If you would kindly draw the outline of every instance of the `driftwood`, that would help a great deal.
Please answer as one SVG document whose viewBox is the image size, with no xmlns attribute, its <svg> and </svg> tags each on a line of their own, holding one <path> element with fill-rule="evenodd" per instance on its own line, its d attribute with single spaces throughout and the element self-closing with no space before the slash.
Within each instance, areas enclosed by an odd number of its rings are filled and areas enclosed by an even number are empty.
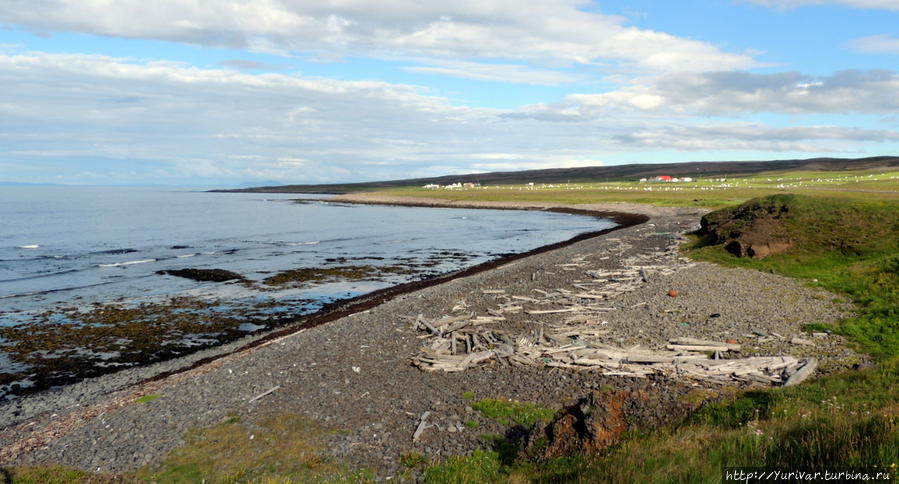
<svg viewBox="0 0 899 484">
<path fill-rule="evenodd" d="M 562 368 L 576 370 L 590 369 L 599 370 L 602 374 L 642 378 L 654 374 L 716 383 L 737 382 L 776 385 L 790 380 L 799 381 L 814 372 L 814 363 L 805 362 L 791 356 L 720 359 L 722 353 L 740 351 L 740 345 L 687 338 L 673 338 L 665 351 L 652 350 L 640 347 L 624 348 L 607 345 L 598 340 L 608 333 L 592 323 L 543 325 L 531 335 L 514 337 L 504 332 L 473 324 L 473 316 L 468 321 L 444 318 L 422 326 L 436 328 L 428 336 L 430 341 L 413 360 L 413 364 L 426 371 L 458 372 L 489 362 L 504 365 Z M 706 351 L 715 352 L 715 359 L 710 358 Z M 449 327 L 456 328 L 451 332 L 447 331 Z"/>
<path fill-rule="evenodd" d="M 280 388 L 280 384 L 252 398 L 247 403 L 251 403 L 260 399 L 274 392 Z"/>
<path fill-rule="evenodd" d="M 817 360 L 814 358 L 809 358 L 802 366 L 796 369 L 794 373 L 788 377 L 783 386 L 792 386 L 800 383 L 812 375 L 817 367 Z"/>
<path fill-rule="evenodd" d="M 689 260 L 675 258 L 678 241 L 674 239 L 664 252 L 640 254 L 622 258 L 623 269 L 590 269 L 587 256 L 577 256 L 571 262 L 555 266 L 560 270 L 580 271 L 590 279 L 574 280 L 572 290 L 565 288 L 533 288 L 530 294 L 512 294 L 503 289 L 480 289 L 481 293 L 496 303 L 496 307 L 486 310 L 486 316 L 470 314 L 426 320 L 421 314 L 414 325 L 425 332 L 419 354 L 411 359 L 414 365 L 425 371 L 457 372 L 488 364 L 591 370 L 606 374 L 640 378 L 655 374 L 719 384 L 736 382 L 776 385 L 806 377 L 814 371 L 815 361 L 801 361 L 791 356 L 723 359 L 742 350 L 739 344 L 684 337 L 671 338 L 664 350 L 653 350 L 637 346 L 629 348 L 608 345 L 602 340 L 609 335 L 600 316 L 618 310 L 610 300 L 621 294 L 635 290 L 655 275 L 668 275 L 693 264 Z M 512 335 L 491 324 L 504 321 L 507 315 L 522 312 L 530 316 L 559 316 L 555 321 L 532 321 L 536 325 L 530 333 Z M 609 251 L 613 254 L 625 255 L 631 247 L 619 240 L 619 246 Z M 423 430 L 425 414 L 419 427 Z"/>
<path fill-rule="evenodd" d="M 417 441 L 425 430 L 431 425 L 427 424 L 427 419 L 431 413 L 431 411 L 425 411 L 421 416 L 417 427 L 413 434 L 413 442 Z"/>
</svg>

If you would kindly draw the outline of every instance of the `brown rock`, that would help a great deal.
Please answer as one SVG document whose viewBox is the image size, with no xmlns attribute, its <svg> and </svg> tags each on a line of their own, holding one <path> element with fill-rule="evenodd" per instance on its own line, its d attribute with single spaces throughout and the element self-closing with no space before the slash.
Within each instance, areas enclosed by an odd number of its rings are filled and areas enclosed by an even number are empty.
<svg viewBox="0 0 899 484">
<path fill-rule="evenodd" d="M 608 392 L 594 392 L 580 403 L 564 410 L 550 424 L 537 424 L 528 439 L 524 454 L 542 459 L 551 459 L 577 452 L 599 452 L 610 446 L 618 444 L 629 427 L 626 417 L 625 407 L 629 399 L 635 398 L 630 391 L 623 390 Z"/>
</svg>

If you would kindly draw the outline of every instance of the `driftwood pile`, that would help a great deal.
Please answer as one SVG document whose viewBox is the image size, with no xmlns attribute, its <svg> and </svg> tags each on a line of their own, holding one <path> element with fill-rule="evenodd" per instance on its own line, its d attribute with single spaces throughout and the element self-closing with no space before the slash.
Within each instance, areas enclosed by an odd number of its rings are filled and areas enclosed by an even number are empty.
<svg viewBox="0 0 899 484">
<path fill-rule="evenodd" d="M 635 255 L 622 260 L 624 268 L 615 270 L 593 270 L 585 257 L 576 257 L 569 263 L 556 265 L 557 270 L 579 271 L 590 278 L 572 282 L 573 289 L 556 288 L 551 290 L 533 289 L 533 294 L 528 296 L 509 294 L 503 289 L 481 289 L 482 296 L 492 298 L 498 305 L 486 311 L 487 315 L 476 316 L 472 313 L 429 320 L 420 315 L 414 319 L 413 326 L 425 332 L 420 353 L 413 358 L 413 364 L 425 371 L 459 372 L 490 361 L 496 364 L 557 368 L 599 370 L 602 374 L 640 377 L 655 374 L 713 383 L 739 382 L 772 385 L 792 385 L 811 375 L 818 363 L 813 359 L 801 360 L 791 356 L 739 358 L 723 359 L 730 352 L 739 352 L 740 345 L 688 338 L 673 338 L 662 352 L 638 346 L 627 348 L 612 346 L 600 341 L 608 332 L 603 329 L 602 315 L 617 309 L 607 301 L 623 293 L 633 291 L 656 275 L 666 275 L 693 264 L 689 260 L 676 258 L 677 239 L 664 252 Z M 515 334 L 491 327 L 517 313 L 527 315 L 559 315 L 552 323 L 533 322 L 533 329 L 527 334 Z M 619 241 L 618 253 L 625 253 L 630 245 Z M 467 309 L 464 305 L 453 309 L 458 311 Z"/>
<path fill-rule="evenodd" d="M 493 329 L 486 326 L 497 321 L 496 317 L 475 317 L 471 314 L 428 321 L 419 316 L 415 324 L 427 331 L 427 345 L 422 347 L 421 353 L 413 358 L 413 364 L 426 371 L 457 372 L 488 362 L 498 364 L 572 369 L 577 370 L 594 369 L 605 375 L 640 377 L 655 374 L 715 383 L 739 382 L 772 385 L 797 383 L 812 374 L 817 363 L 814 359 L 802 360 L 789 356 L 720 359 L 724 353 L 740 350 L 739 345 L 687 338 L 673 338 L 665 351 L 653 351 L 642 347 L 620 348 L 597 342 L 596 338 L 605 334 L 595 323 L 553 326 L 543 325 L 533 335 L 516 337 L 506 332 Z"/>
</svg>

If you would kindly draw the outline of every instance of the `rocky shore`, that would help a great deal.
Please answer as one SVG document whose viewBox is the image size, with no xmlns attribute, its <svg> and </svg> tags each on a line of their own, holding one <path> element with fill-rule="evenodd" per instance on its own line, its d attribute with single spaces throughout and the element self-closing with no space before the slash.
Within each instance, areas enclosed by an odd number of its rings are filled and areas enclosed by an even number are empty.
<svg viewBox="0 0 899 484">
<path fill-rule="evenodd" d="M 803 334 L 804 324 L 833 321 L 846 316 L 851 309 L 835 303 L 833 295 L 775 275 L 683 261 L 670 247 L 681 235 L 698 227 L 700 211 L 624 204 L 564 206 L 560 204 L 453 203 L 356 195 L 337 198 L 337 202 L 404 204 L 526 209 L 563 209 L 640 214 L 649 221 L 459 277 L 401 294 L 390 294 L 357 311 L 298 332 L 283 332 L 250 348 L 238 351 L 248 340 L 150 367 L 124 371 L 0 405 L 0 464 L 54 463 L 94 470 L 123 472 L 157 460 L 182 443 L 187 430 L 207 427 L 236 416 L 250 420 L 288 414 L 307 416 L 329 429 L 326 446 L 333 457 L 387 478 L 401 473 L 400 455 L 416 452 L 433 460 L 470 452 L 483 444 L 481 434 L 508 434 L 515 429 L 485 418 L 471 409 L 472 399 L 498 398 L 534 402 L 556 410 L 573 403 L 598 388 L 612 388 L 633 393 L 651 389 L 655 400 L 636 410 L 649 421 L 662 421 L 700 386 L 693 381 L 655 376 L 641 378 L 603 375 L 596 371 L 486 364 L 458 372 L 425 372 L 410 364 L 422 345 L 422 333 L 415 323 L 417 316 L 435 319 L 463 312 L 486 316 L 496 305 L 496 290 L 526 298 L 547 291 L 572 288 L 589 271 L 621 269 L 624 258 L 655 257 L 673 270 L 655 273 L 632 290 L 603 301 L 610 309 L 602 317 L 606 341 L 610 346 L 660 348 L 673 336 L 738 341 L 744 356 L 771 355 L 815 356 L 823 372 L 865 361 L 835 336 Z M 523 334 L 564 314 L 530 314 L 523 312 L 496 323 L 496 328 Z M 412 441 L 426 411 L 430 424 Z M 134 403 L 147 393 L 159 396 L 148 403 Z"/>
</svg>

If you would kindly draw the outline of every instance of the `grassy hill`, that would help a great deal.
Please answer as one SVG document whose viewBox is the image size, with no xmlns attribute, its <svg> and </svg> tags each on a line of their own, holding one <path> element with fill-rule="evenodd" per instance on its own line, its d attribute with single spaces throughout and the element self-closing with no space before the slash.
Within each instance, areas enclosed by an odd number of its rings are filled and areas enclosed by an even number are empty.
<svg viewBox="0 0 899 484">
<path fill-rule="evenodd" d="M 765 172 L 792 171 L 833 171 L 886 169 L 899 170 L 899 158 L 891 155 L 856 159 L 820 158 L 793 160 L 718 162 L 697 162 L 650 164 L 634 164 L 572 168 L 567 168 L 457 175 L 399 180 L 338 184 L 268 186 L 229 190 L 215 190 L 231 192 L 290 193 L 345 193 L 422 186 L 426 184 L 479 183 L 483 185 L 503 185 L 527 183 L 550 184 L 632 180 L 659 175 L 702 177 L 717 175 L 750 175 Z"/>
</svg>

